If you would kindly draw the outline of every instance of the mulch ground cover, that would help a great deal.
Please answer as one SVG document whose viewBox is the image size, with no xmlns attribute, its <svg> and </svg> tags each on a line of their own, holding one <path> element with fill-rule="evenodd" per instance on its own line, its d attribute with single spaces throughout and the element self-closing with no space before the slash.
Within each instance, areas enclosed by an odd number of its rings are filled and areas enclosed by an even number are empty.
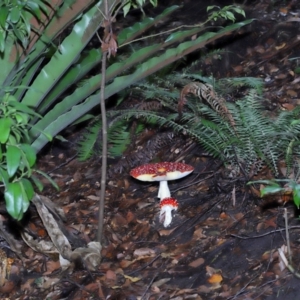
<svg viewBox="0 0 300 300">
<path fill-rule="evenodd" d="M 75 265 L 70 269 L 62 271 L 57 255 L 45 254 L 34 251 L 23 240 L 19 231 L 25 231 L 40 243 L 49 239 L 47 232 L 34 206 L 32 206 L 21 224 L 14 223 L 6 213 L 3 203 L 1 207 L 1 242 L 2 252 L 0 299 L 130 299 L 171 299 L 175 300 L 188 299 L 249 299 L 282 299 L 291 300 L 298 299 L 300 291 L 299 278 L 282 265 L 278 249 L 285 251 L 287 245 L 284 214 L 284 208 L 287 212 L 293 265 L 297 273 L 299 263 L 300 223 L 293 203 L 286 196 L 277 195 L 264 199 L 259 198 L 259 187 L 249 187 L 244 177 L 229 178 L 222 163 L 208 155 L 200 146 L 185 136 L 175 136 L 159 147 L 147 147 L 157 138 L 164 139 L 165 132 L 154 131 L 140 136 L 131 144 L 122 157 L 109 160 L 101 265 L 95 270 L 89 270 L 83 265 Z M 262 78 L 265 84 L 264 97 L 266 110 L 272 112 L 281 109 L 291 110 L 300 103 L 300 26 L 300 4 L 295 1 L 243 1 L 247 16 L 256 19 L 251 25 L 229 37 L 222 58 L 212 56 L 198 64 L 204 74 L 216 77 L 252 76 Z M 61 224 L 73 248 L 83 246 L 96 238 L 98 222 L 98 204 L 100 192 L 101 160 L 98 156 L 81 163 L 76 157 L 76 146 L 70 142 L 50 145 L 40 156 L 38 167 L 51 175 L 61 189 L 57 192 L 46 180 L 43 195 L 49 198 L 65 217 Z M 194 172 L 186 178 L 169 183 L 172 194 L 179 202 L 179 209 L 174 213 L 171 225 L 165 229 L 159 218 L 158 183 L 138 182 L 129 175 L 130 170 L 138 164 L 147 163 L 150 157 L 152 161 L 182 161 L 195 167 Z M 202 1 L 184 1 L 183 10 L 173 18 L 184 23 L 193 18 L 208 5 Z M 84 129 L 67 134 L 70 141 L 77 141 L 84 133 Z M 268 169 L 255 178 L 273 178 Z M 11 242 L 19 252 L 12 251 Z"/>
</svg>

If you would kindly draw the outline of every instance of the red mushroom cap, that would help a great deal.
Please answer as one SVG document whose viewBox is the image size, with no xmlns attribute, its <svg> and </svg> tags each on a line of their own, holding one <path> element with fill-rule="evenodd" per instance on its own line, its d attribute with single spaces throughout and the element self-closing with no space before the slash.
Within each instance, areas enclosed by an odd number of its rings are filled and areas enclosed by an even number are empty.
<svg viewBox="0 0 300 300">
<path fill-rule="evenodd" d="M 169 198 L 165 198 L 160 201 L 160 208 L 162 208 L 164 206 L 169 205 L 173 207 L 174 210 L 175 208 L 175 211 L 178 207 L 178 203 L 176 199 L 172 197 L 167 197 Z"/>
<path fill-rule="evenodd" d="M 186 176 L 191 173 L 195 169 L 191 166 L 183 163 L 167 162 L 162 162 L 160 163 L 152 163 L 143 165 L 135 168 L 131 170 L 130 175 L 135 178 L 142 181 L 153 181 L 172 180 L 179 179 Z"/>
</svg>

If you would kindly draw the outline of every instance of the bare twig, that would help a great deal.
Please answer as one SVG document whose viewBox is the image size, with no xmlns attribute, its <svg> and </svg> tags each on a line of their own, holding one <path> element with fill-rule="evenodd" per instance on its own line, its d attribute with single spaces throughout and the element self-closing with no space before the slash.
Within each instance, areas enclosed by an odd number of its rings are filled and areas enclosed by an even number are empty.
<svg viewBox="0 0 300 300">
<path fill-rule="evenodd" d="M 142 296 L 141 297 L 142 300 L 146 299 L 146 297 L 145 297 L 148 291 L 153 283 L 155 279 L 158 275 L 158 273 L 155 273 L 150 282 L 147 286 Z"/>
<path fill-rule="evenodd" d="M 97 241 L 101 243 L 103 232 L 104 215 L 105 197 L 106 186 L 107 166 L 107 123 L 105 103 L 105 89 L 106 73 L 106 69 L 107 51 L 103 51 L 102 62 L 102 69 L 101 71 L 102 75 L 101 80 L 100 103 L 101 114 L 102 120 L 102 160 L 101 173 L 100 196 L 99 205 L 98 224 Z M 104 10 L 105 18 L 107 18 L 109 13 L 108 8 L 108 0 L 104 0 Z"/>
<path fill-rule="evenodd" d="M 120 45 L 119 48 L 123 47 L 127 45 L 135 42 L 140 41 L 151 38 L 158 36 L 159 36 L 173 32 L 178 30 L 182 28 L 194 28 L 203 26 L 206 22 L 205 22 L 201 24 L 189 25 L 181 25 L 175 28 L 173 28 L 169 30 L 162 32 L 154 34 L 149 35 L 144 37 L 138 38 Z M 203 30 L 211 28 L 217 28 L 214 26 L 211 26 L 203 28 Z"/>
<path fill-rule="evenodd" d="M 77 157 L 78 153 L 77 153 L 74 155 L 65 162 L 61 164 L 60 165 L 55 167 L 55 168 L 48 172 L 46 173 L 49 175 L 59 169 L 68 164 Z"/>
<path fill-rule="evenodd" d="M 248 239 L 252 239 L 264 237 L 271 234 L 276 233 L 277 233 L 287 230 L 284 228 L 280 228 L 282 229 L 278 229 L 270 231 L 260 235 L 250 236 L 241 236 L 233 234 L 230 234 L 231 237 L 233 237 L 246 240 Z M 292 226 L 288 228 L 289 230 L 294 229 L 300 229 L 300 226 Z"/>
<path fill-rule="evenodd" d="M 293 266 L 289 264 L 287 259 L 283 251 L 279 247 L 278 252 L 280 257 L 284 264 L 292 274 L 296 277 L 300 279 L 300 274 L 297 272 L 296 271 Z"/>
<path fill-rule="evenodd" d="M 286 234 L 287 246 L 289 261 L 290 264 L 292 261 L 292 257 L 290 243 L 289 233 L 288 228 L 288 223 L 287 210 L 288 209 L 284 208 L 284 212 L 285 224 Z"/>
</svg>

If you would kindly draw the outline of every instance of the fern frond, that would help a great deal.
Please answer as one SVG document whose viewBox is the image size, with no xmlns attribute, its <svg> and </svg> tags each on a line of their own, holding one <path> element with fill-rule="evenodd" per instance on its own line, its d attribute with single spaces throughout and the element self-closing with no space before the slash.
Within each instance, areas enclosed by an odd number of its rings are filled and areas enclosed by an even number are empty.
<svg viewBox="0 0 300 300">
<path fill-rule="evenodd" d="M 216 88 L 218 92 L 219 91 L 222 90 L 223 92 L 221 93 L 225 94 L 229 94 L 234 90 L 238 89 L 242 87 L 246 87 L 255 90 L 255 92 L 259 94 L 259 95 L 262 94 L 263 88 L 263 81 L 261 78 L 247 77 L 235 77 L 231 78 L 225 78 L 218 80 L 218 84 Z"/>
<path fill-rule="evenodd" d="M 101 123 L 99 122 L 95 122 L 91 125 L 90 125 L 85 136 L 83 137 L 81 141 L 78 142 L 78 158 L 81 162 L 82 161 L 89 159 L 94 153 L 95 146 L 97 142 L 99 133 L 101 128 Z"/>
</svg>

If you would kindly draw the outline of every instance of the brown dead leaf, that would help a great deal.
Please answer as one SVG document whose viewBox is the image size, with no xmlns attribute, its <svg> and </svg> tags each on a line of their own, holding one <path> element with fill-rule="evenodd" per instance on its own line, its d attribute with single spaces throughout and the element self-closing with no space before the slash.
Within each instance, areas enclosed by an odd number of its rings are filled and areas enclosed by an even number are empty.
<svg viewBox="0 0 300 300">
<path fill-rule="evenodd" d="M 281 105 L 285 110 L 290 111 L 294 109 L 295 107 L 296 106 L 290 103 L 282 103 Z"/>
<path fill-rule="evenodd" d="M 275 47 L 276 50 L 279 50 L 285 47 L 286 45 L 286 43 L 282 43 L 282 44 Z"/>
<path fill-rule="evenodd" d="M 171 229 L 162 229 L 158 231 L 158 232 L 160 236 L 167 236 L 171 234 L 177 227 L 175 227 Z"/>
<path fill-rule="evenodd" d="M 233 71 L 238 74 L 244 71 L 244 67 L 242 65 L 238 65 L 233 67 L 232 66 Z"/>
<path fill-rule="evenodd" d="M 189 266 L 195 268 L 201 265 L 206 261 L 201 257 L 202 258 L 199 258 L 190 263 L 189 262 Z"/>
<path fill-rule="evenodd" d="M 239 222 L 244 226 L 247 224 L 247 220 L 244 218 L 244 214 L 241 212 L 238 213 L 234 215 L 235 219 Z"/>
<path fill-rule="evenodd" d="M 279 69 L 279 68 L 273 65 L 271 65 L 269 69 L 269 72 L 271 73 L 275 73 L 280 70 Z"/>
<path fill-rule="evenodd" d="M 111 226 L 113 230 L 116 230 L 120 228 L 121 227 L 127 227 L 128 225 L 128 223 L 126 219 L 119 213 L 117 213 L 112 219 L 110 223 L 110 227 Z"/>
<path fill-rule="evenodd" d="M 203 239 L 207 237 L 205 236 L 207 235 L 203 234 L 203 229 L 201 228 L 199 228 L 195 230 L 193 234 L 193 238 L 199 239 Z"/>
<path fill-rule="evenodd" d="M 259 232 L 263 227 L 264 229 L 264 223 L 263 222 L 259 222 L 256 227 L 256 231 Z"/>
<path fill-rule="evenodd" d="M 160 293 L 160 291 L 161 291 L 159 287 L 155 286 L 151 286 L 151 290 L 152 292 L 158 294 L 156 293 Z"/>
<path fill-rule="evenodd" d="M 126 221 L 127 219 L 128 224 L 133 223 L 137 222 L 136 221 L 136 216 L 132 211 L 128 211 L 126 217 Z"/>
<path fill-rule="evenodd" d="M 48 262 L 47 260 L 46 269 L 47 270 L 44 274 L 44 275 L 48 275 L 50 274 L 61 267 L 60 265 L 60 261 L 59 260 L 55 261 L 53 260 L 49 260 Z"/>
<path fill-rule="evenodd" d="M 70 257 L 71 251 L 71 247 L 70 243 L 60 228 L 58 223 L 43 202 L 45 197 L 37 194 L 33 197 L 32 201 L 35 205 L 39 214 L 48 233 L 54 246 L 64 258 L 66 258 Z"/>
<path fill-rule="evenodd" d="M 137 204 L 138 208 L 139 209 L 143 209 L 151 205 L 152 205 L 154 204 L 145 201 L 141 201 Z"/>
<path fill-rule="evenodd" d="M 204 285 L 202 285 L 198 287 L 197 292 L 203 294 L 201 293 L 206 294 L 207 294 L 211 292 L 211 290 L 208 286 Z"/>
<path fill-rule="evenodd" d="M 287 15 L 289 10 L 288 11 L 288 7 L 281 7 L 279 10 L 281 15 L 284 16 L 286 16 Z"/>
<path fill-rule="evenodd" d="M 271 218 L 267 220 L 264 221 L 264 228 L 266 229 L 270 227 L 273 228 L 277 228 L 277 224 L 276 221 L 277 217 L 272 217 L 274 218 Z"/>
<path fill-rule="evenodd" d="M 171 280 L 171 278 L 163 278 L 157 281 L 153 282 L 152 286 L 153 286 L 159 287 Z"/>
<path fill-rule="evenodd" d="M 220 272 L 220 270 L 214 268 L 209 266 L 206 266 L 206 272 L 209 277 L 215 274 Z"/>
<path fill-rule="evenodd" d="M 229 217 L 225 212 L 221 212 L 219 216 L 220 219 L 224 220 L 228 218 Z"/>
<path fill-rule="evenodd" d="M 135 262 L 135 260 L 131 261 L 125 260 L 123 260 L 119 262 L 120 266 L 120 267 L 125 268 L 126 268 Z"/>
<path fill-rule="evenodd" d="M 259 45 L 259 46 L 254 47 L 255 52 L 262 54 L 266 52 L 265 51 L 264 47 Z"/>
<path fill-rule="evenodd" d="M 294 90 L 289 89 L 289 90 L 286 91 L 286 94 L 291 97 L 296 98 L 298 95 L 296 91 Z"/>
<path fill-rule="evenodd" d="M 35 278 L 28 278 L 25 283 L 21 285 L 21 290 L 23 291 L 32 290 L 32 285 L 34 284 Z"/>
<path fill-rule="evenodd" d="M 126 191 L 130 186 L 130 182 L 126 179 L 122 180 L 124 181 L 123 187 Z"/>
<path fill-rule="evenodd" d="M 148 235 L 150 227 L 148 220 L 144 222 L 139 220 L 137 220 L 137 223 L 141 223 L 133 229 L 135 229 L 135 239 L 139 239 L 143 237 L 146 237 Z"/>
<path fill-rule="evenodd" d="M 88 195 L 87 198 L 88 199 L 95 201 L 99 201 L 100 197 L 95 195 Z"/>
<path fill-rule="evenodd" d="M 261 197 L 261 192 L 259 191 L 263 188 L 261 187 L 260 186 L 260 190 L 258 190 L 255 188 L 253 188 L 255 187 L 250 185 L 250 189 L 253 194 L 258 197 Z"/>
<path fill-rule="evenodd" d="M 15 283 L 13 281 L 9 280 L 7 280 L 2 287 L 1 285 L 0 288 L 0 293 L 4 294 L 8 294 L 12 292 L 16 287 Z"/>
<path fill-rule="evenodd" d="M 137 282 L 141 280 L 141 278 L 137 277 L 132 277 L 124 274 L 124 278 L 128 279 L 132 282 Z"/>
<path fill-rule="evenodd" d="M 83 176 L 82 177 L 82 172 L 79 170 L 77 170 L 73 175 L 73 177 L 74 181 L 78 181 L 82 180 Z"/>
<path fill-rule="evenodd" d="M 288 74 L 284 73 L 282 73 L 274 77 L 277 79 L 285 79 L 286 78 Z"/>
<path fill-rule="evenodd" d="M 96 293 L 99 288 L 99 283 L 97 282 L 94 282 L 90 283 L 85 286 L 85 290 L 86 290 L 90 293 L 94 293 L 92 294 Z"/>
<path fill-rule="evenodd" d="M 207 281 L 211 284 L 217 284 L 221 282 L 222 282 L 223 279 L 221 274 L 216 273 L 209 277 Z"/>
<path fill-rule="evenodd" d="M 134 251 L 133 256 L 137 258 L 141 257 L 150 256 L 154 256 L 156 254 L 154 250 L 149 248 L 139 248 Z"/>
<path fill-rule="evenodd" d="M 112 286 L 116 284 L 117 278 L 117 277 L 115 272 L 111 270 L 107 270 L 106 274 L 105 275 L 105 281 L 107 285 Z"/>
</svg>

